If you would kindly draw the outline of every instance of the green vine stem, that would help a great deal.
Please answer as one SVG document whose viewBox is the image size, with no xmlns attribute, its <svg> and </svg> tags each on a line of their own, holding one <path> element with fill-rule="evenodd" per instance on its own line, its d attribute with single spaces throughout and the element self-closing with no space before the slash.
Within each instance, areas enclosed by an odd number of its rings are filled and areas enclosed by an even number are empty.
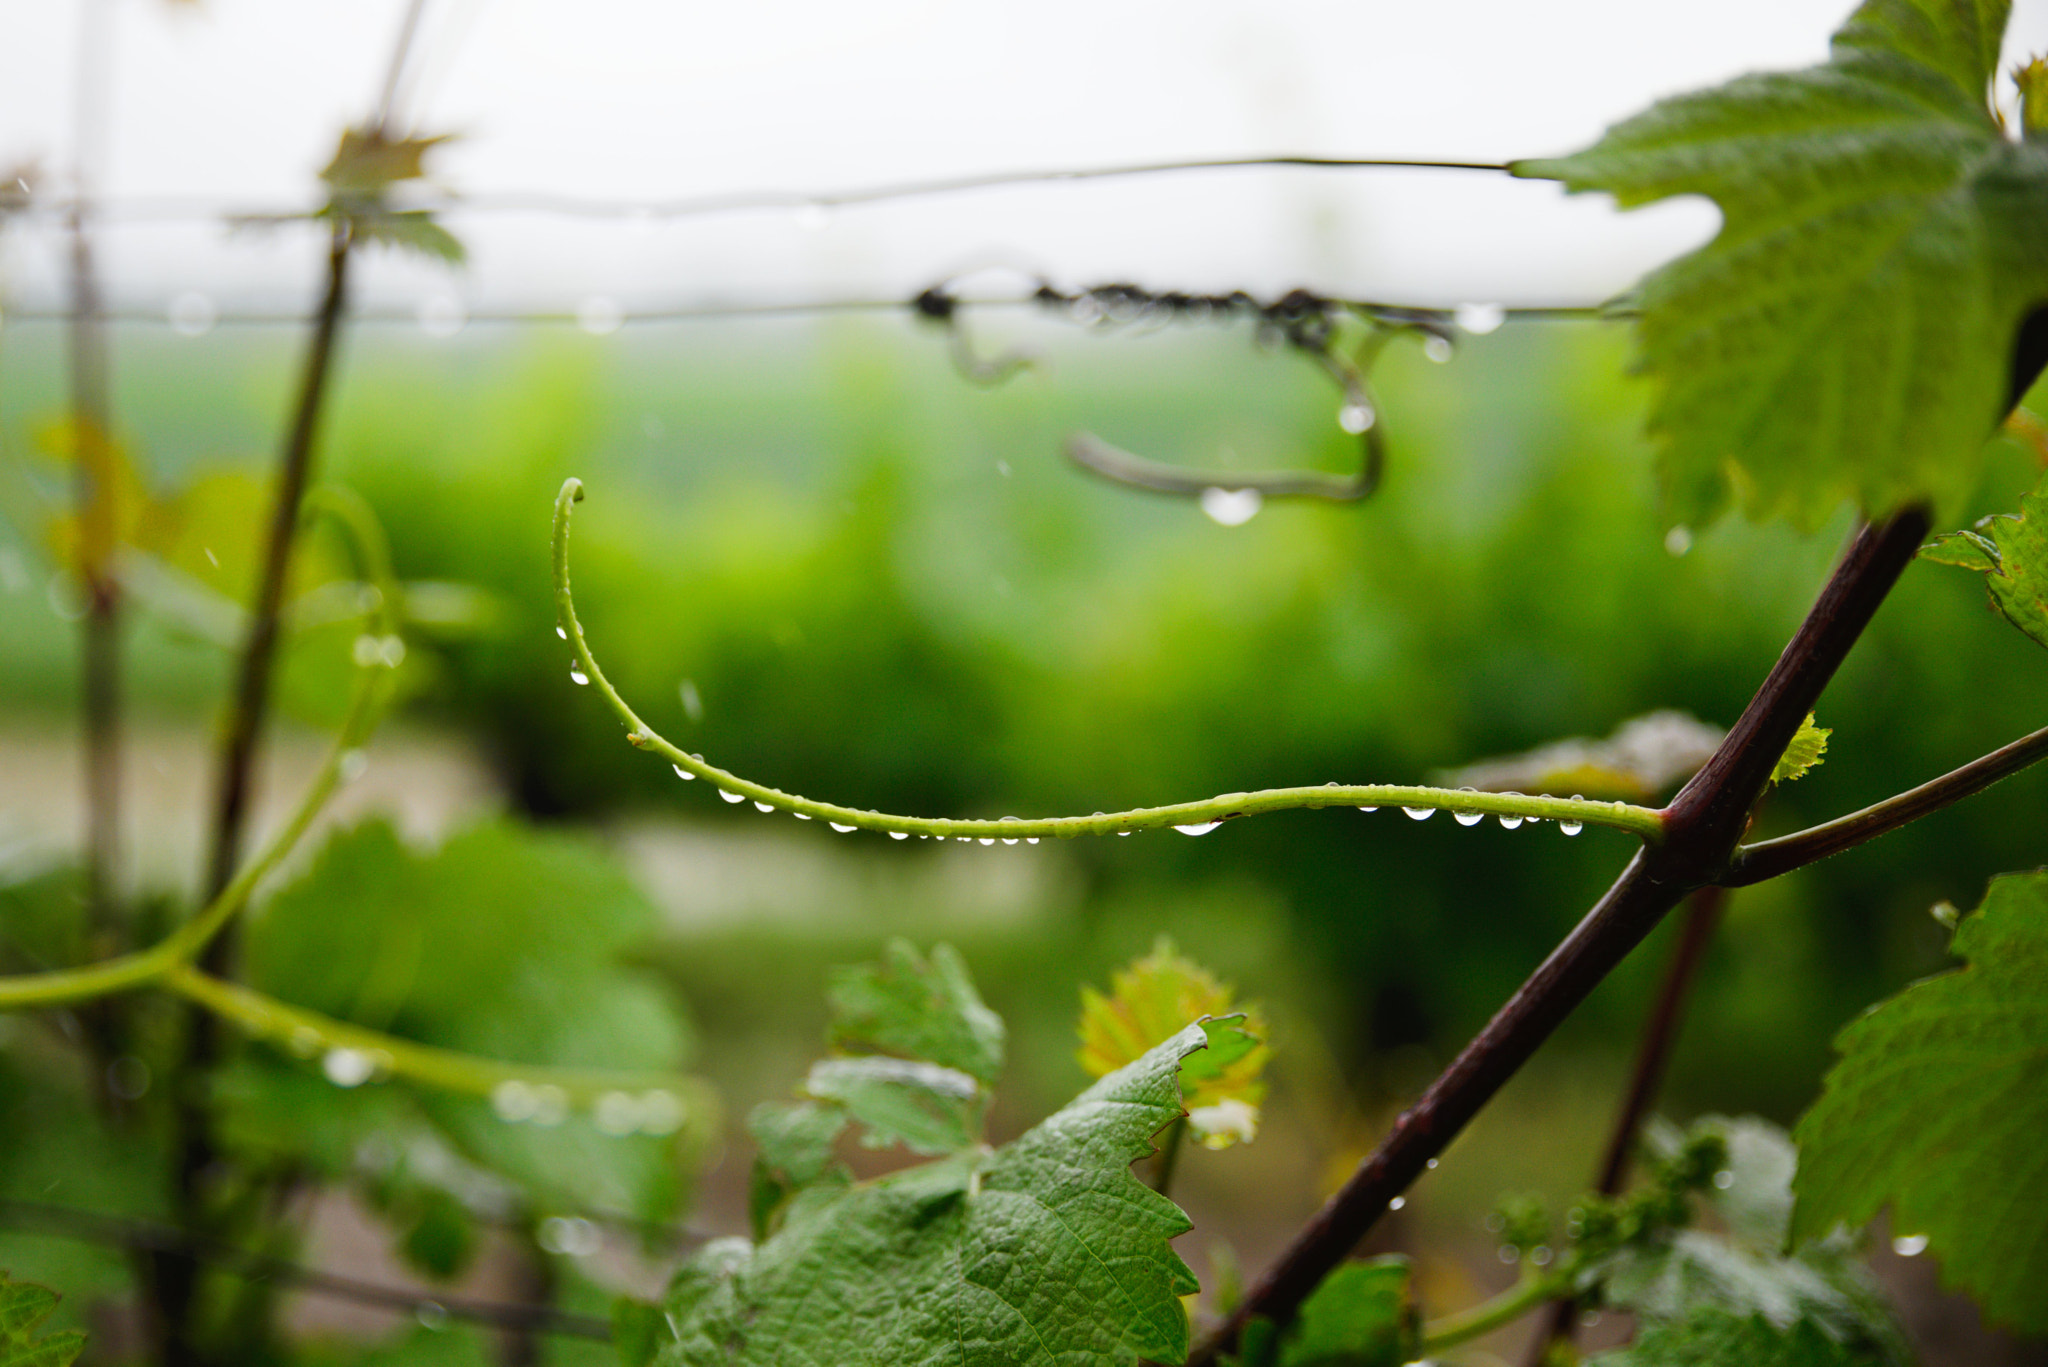
<svg viewBox="0 0 2048 1367">
<path fill-rule="evenodd" d="M 389 1075 L 457 1094 L 487 1098 L 506 1119 L 553 1123 L 573 1111 L 590 1111 L 609 1133 L 669 1133 L 686 1128 L 694 1139 L 713 1132 L 719 1110 L 709 1086 L 700 1079 L 670 1073 L 620 1072 L 510 1063 L 411 1042 L 283 1002 L 200 971 L 194 964 L 300 841 L 337 789 L 350 778 L 383 707 L 404 646 L 396 632 L 398 591 L 383 533 L 368 505 L 349 490 L 323 487 L 307 494 L 305 513 L 330 517 L 339 525 L 357 563 L 366 630 L 354 642 L 355 676 L 347 712 L 330 750 L 287 821 L 208 905 L 155 946 L 86 966 L 0 978 L 0 1011 L 69 1005 L 147 987 L 161 987 L 295 1055 L 320 1058 L 322 1069 L 336 1085 L 353 1086 Z"/>
<path fill-rule="evenodd" d="M 163 974 L 161 985 L 288 1053 L 320 1060 L 329 1079 L 347 1087 L 387 1076 L 401 1078 L 447 1093 L 490 1099 L 508 1119 L 532 1119 L 543 1123 L 572 1111 L 636 1111 L 642 1118 L 633 1126 L 654 1133 L 671 1133 L 688 1122 L 701 1132 L 719 1109 L 708 1085 L 699 1079 L 665 1072 L 622 1072 L 512 1063 L 413 1042 L 283 1002 L 252 989 L 205 974 L 186 963 L 176 963 Z"/>
<path fill-rule="evenodd" d="M 1487 1334 L 1516 1320 L 1571 1290 L 1576 1271 L 1574 1263 L 1546 1275 L 1525 1273 L 1514 1285 L 1497 1295 L 1465 1310 L 1429 1321 L 1423 1327 L 1421 1353 L 1428 1356 Z"/>
<path fill-rule="evenodd" d="M 194 961 L 251 899 L 259 885 L 291 853 L 333 794 L 361 761 L 361 748 L 375 728 L 402 645 L 397 648 L 395 586 L 381 529 L 360 499 L 344 491 L 324 489 L 309 497 L 308 509 L 334 516 L 348 541 L 364 579 L 365 633 L 356 639 L 354 679 L 344 720 L 322 763 L 289 818 L 260 852 L 200 911 L 153 947 L 82 966 L 0 978 L 0 1011 L 68 1005 L 158 983 L 175 968 Z"/>
<path fill-rule="evenodd" d="M 629 743 L 667 759 L 680 775 L 708 780 L 734 801 L 750 800 L 763 810 L 785 811 L 803 819 L 822 819 L 842 831 L 862 829 L 895 835 L 992 842 L 1101 835 L 1173 826 L 1196 835 L 1225 820 L 1283 810 L 1332 807 L 1401 807 L 1425 813 L 1438 810 L 1527 821 L 1557 821 L 1571 832 L 1586 824 L 1627 831 L 1652 846 L 1661 842 L 1665 820 L 1659 810 L 1622 803 L 1401 785 L 1342 785 L 1304 786 L 1225 794 L 1197 801 L 1084 816 L 997 820 L 911 817 L 845 807 L 792 794 L 741 777 L 676 748 L 639 717 L 611 685 L 591 653 L 573 603 L 568 574 L 568 537 L 572 506 L 583 497 L 583 483 L 573 477 L 565 482 L 556 500 L 553 537 L 553 567 L 559 631 L 574 654 L 573 676 L 594 686 L 627 728 Z"/>
</svg>

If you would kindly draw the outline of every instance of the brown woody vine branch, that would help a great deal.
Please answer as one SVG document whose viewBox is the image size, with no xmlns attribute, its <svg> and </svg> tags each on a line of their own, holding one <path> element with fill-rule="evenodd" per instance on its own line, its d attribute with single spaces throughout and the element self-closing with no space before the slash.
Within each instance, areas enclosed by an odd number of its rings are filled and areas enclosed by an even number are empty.
<svg viewBox="0 0 2048 1367">
<path fill-rule="evenodd" d="M 1904 569 L 1911 562 L 1930 526 L 1926 511 L 1914 507 L 1858 534 L 1799 629 L 1718 751 L 1666 810 L 1667 840 L 1638 851 L 1607 893 L 1460 1054 L 1255 1284 L 1236 1312 L 1188 1359 L 1193 1367 L 1211 1367 L 1255 1317 L 1287 1322 L 1323 1278 L 1342 1261 L 1387 1209 L 1579 1004 L 1686 894 L 1725 875 L 1749 815 L 1785 747 Z"/>
</svg>

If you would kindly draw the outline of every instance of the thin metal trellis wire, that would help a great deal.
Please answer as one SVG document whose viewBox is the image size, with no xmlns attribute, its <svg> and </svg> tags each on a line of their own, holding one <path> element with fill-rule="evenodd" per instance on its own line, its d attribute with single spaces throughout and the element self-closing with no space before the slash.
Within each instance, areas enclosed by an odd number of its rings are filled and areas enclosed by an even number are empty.
<svg viewBox="0 0 2048 1367">
<path fill-rule="evenodd" d="M 566 325 L 604 333 L 621 326 L 709 321 L 819 317 L 856 314 L 928 313 L 920 302 L 930 291 L 908 297 L 864 297 L 623 304 L 611 295 L 593 294 L 575 307 L 556 306 L 463 308 L 450 320 L 455 324 Z M 1590 320 L 1628 316 L 1627 311 L 1587 302 L 1502 306 L 1499 311 L 1502 321 Z M 1460 307 L 1320 296 L 1333 306 L 1363 314 L 1402 315 L 1455 325 Z M 303 311 L 230 309 L 207 313 L 197 331 L 216 326 L 291 326 L 307 324 L 311 316 Z M 188 327 L 177 315 L 173 305 L 153 307 L 125 306 L 99 310 L 94 317 L 117 324 Z M 951 308 L 973 312 L 1049 307 L 1043 291 L 1010 296 L 950 297 Z M 373 305 L 351 309 L 351 324 L 421 326 L 424 309 Z M 70 310 L 32 307 L 0 310 L 0 322 L 43 323 L 69 320 Z M 1126 286 L 1096 286 L 1061 296 L 1070 306 L 1107 290 L 1126 291 Z M 1164 291 L 1157 297 L 1205 300 L 1230 297 Z M 1085 320 L 1089 326 L 1115 327 L 1120 320 L 1106 316 Z M 1168 321 L 1162 314 L 1147 321 Z"/>
<path fill-rule="evenodd" d="M 532 213 L 578 218 L 665 221 L 754 212 L 823 211 L 1037 184 L 1071 184 L 1187 173 L 1256 169 L 1446 171 L 1513 174 L 1509 163 L 1454 160 L 1330 157 L 1295 154 L 1270 154 L 1253 156 L 1196 158 L 1092 167 L 1016 170 L 895 181 L 824 191 L 762 190 L 663 198 L 587 197 L 540 191 L 393 195 L 394 208 L 453 214 Z M 261 207 L 220 199 L 167 196 L 94 199 L 91 208 L 100 222 L 148 222 L 209 221 L 274 222 L 311 217 L 320 206 Z M 37 196 L 19 182 L 0 192 L 0 213 L 69 214 L 71 199 Z"/>
</svg>

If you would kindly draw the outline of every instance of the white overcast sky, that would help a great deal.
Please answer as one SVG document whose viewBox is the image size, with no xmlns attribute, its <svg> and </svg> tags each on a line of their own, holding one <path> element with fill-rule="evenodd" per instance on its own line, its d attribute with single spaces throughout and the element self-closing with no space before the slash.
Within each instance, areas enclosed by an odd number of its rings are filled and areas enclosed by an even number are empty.
<svg viewBox="0 0 2048 1367">
<path fill-rule="evenodd" d="M 426 131 L 461 134 L 432 162 L 438 182 L 464 194 L 522 191 L 655 198 L 727 191 L 845 189 L 865 182 L 1000 170 L 1274 152 L 1489 160 L 1570 151 L 1654 97 L 1719 81 L 1739 71 L 1819 62 L 1847 0 L 1722 0 L 1708 7 L 1629 0 L 1351 0 L 1343 5 L 1302 0 L 1039 0 L 1031 6 L 934 0 L 780 0 L 711 4 L 658 0 L 429 0 L 406 114 Z M 451 219 L 474 258 L 463 273 L 382 258 L 370 265 L 363 296 L 398 308 L 450 294 L 470 307 L 573 306 L 594 294 L 637 303 L 908 293 L 960 267 L 1004 262 L 1072 284 L 1130 278 L 1157 288 L 1311 288 L 1420 302 L 1597 300 L 1713 230 L 1712 210 L 1684 204 L 1617 216 L 1598 198 L 1567 203 L 1553 187 L 1470 173 L 1239 171 L 1123 182 L 1036 186 L 807 216 L 785 210 L 662 225 L 482 213 Z M 110 197 L 199 196 L 255 206 L 308 203 L 339 129 L 371 106 L 403 8 L 399 0 L 104 0 L 113 97 L 101 192 Z M 148 309 L 195 290 L 229 308 L 302 308 L 317 272 L 313 233 L 229 237 L 215 224 L 136 223 L 106 230 L 104 250 L 113 302 Z M 60 194 L 71 162 L 79 1 L 15 0 L 0 13 L 0 167 L 32 161 Z M 0 286 L 18 305 L 55 302 L 62 277 L 57 233 L 31 225 L 0 242 Z M 2048 48 L 2048 0 L 2021 3 L 2006 55 Z"/>
</svg>

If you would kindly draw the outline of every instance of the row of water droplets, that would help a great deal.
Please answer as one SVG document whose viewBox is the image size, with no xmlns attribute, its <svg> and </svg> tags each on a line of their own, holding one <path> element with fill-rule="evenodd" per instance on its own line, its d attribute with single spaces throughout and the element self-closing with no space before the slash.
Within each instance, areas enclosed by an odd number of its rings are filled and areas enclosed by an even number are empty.
<svg viewBox="0 0 2048 1367">
<path fill-rule="evenodd" d="M 687 1117 L 684 1102 L 671 1091 L 655 1088 L 641 1091 L 607 1090 L 597 1095 L 590 1107 L 591 1120 L 600 1133 L 618 1138 L 636 1134 L 663 1136 L 679 1131 Z M 354 1089 L 391 1075 L 394 1061 L 386 1050 L 345 1046 L 323 1047 L 323 1036 L 309 1027 L 298 1027 L 287 1035 L 285 1043 L 293 1053 L 309 1058 L 317 1054 L 322 1075 L 338 1088 Z M 569 1091 L 553 1083 L 508 1079 L 497 1084 L 488 1096 L 494 1113 L 506 1123 L 531 1123 L 545 1128 L 562 1124 L 573 1111 Z"/>
<path fill-rule="evenodd" d="M 1040 843 L 1040 837 L 952 836 L 953 841 L 993 846 L 999 842 L 1008 845 Z M 1172 829 L 1192 837 L 1207 835 L 1224 823 L 1219 819 L 1176 825 Z M 1499 814 L 1498 821 L 1504 829 L 1516 829 L 1525 822 L 1538 823 L 1544 818 Z M 1453 809 L 1453 817 L 1462 826 L 1474 826 L 1484 819 L 1484 813 Z M 1440 809 L 1432 807 L 1404 807 L 1403 811 L 1414 820 L 1426 820 Z M 1575 836 L 1583 830 L 1582 820 L 1559 820 L 1559 828 L 1566 836 Z M 587 685 L 591 680 L 578 662 L 571 662 L 570 679 L 578 685 Z M 722 800 L 735 805 L 748 801 L 746 795 L 721 788 L 717 790 Z M 783 809 L 770 802 L 754 799 L 751 804 L 761 813 L 772 813 Z M 680 780 L 693 781 L 698 776 L 676 763 L 671 768 Z M 829 828 L 840 833 L 851 833 L 859 827 L 828 820 Z M 912 832 L 891 831 L 885 833 L 893 840 L 907 840 Z M 950 837 L 917 833 L 917 838 L 946 840 Z M 799 821 L 814 819 L 803 812 L 791 812 Z M 558 624 L 557 637 L 567 640 L 567 630 Z M 1359 811 L 1373 812 L 1379 809 L 1375 806 L 1360 806 Z M 1117 832 L 1121 837 L 1133 834 L 1132 829 Z M 1583 795 L 1574 794 L 1572 801 L 1584 801 Z M 1003 817 L 1002 821 L 1018 821 L 1017 817 Z M 1470 787 L 1459 790 L 1477 793 Z"/>
<path fill-rule="evenodd" d="M 1505 829 L 1518 829 L 1523 823 L 1538 824 L 1546 818 L 1503 813 L 1497 816 L 1498 824 Z M 1475 826 L 1484 820 L 1485 813 L 1449 808 L 1458 825 L 1468 827 Z M 1413 807 L 1403 806 L 1402 811 L 1413 820 L 1426 820 L 1441 809 L 1434 807 Z M 1560 819 L 1557 826 L 1565 836 L 1575 836 L 1584 829 L 1583 821 L 1572 819 Z M 1377 806 L 1360 806 L 1359 811 L 1371 813 L 1378 810 Z M 1583 794 L 1573 794 L 1571 801 L 1584 801 Z M 1458 791 L 1477 793 L 1476 789 L 1465 787 Z M 1510 793 L 1506 796 L 1525 796 L 1519 793 Z"/>
</svg>

